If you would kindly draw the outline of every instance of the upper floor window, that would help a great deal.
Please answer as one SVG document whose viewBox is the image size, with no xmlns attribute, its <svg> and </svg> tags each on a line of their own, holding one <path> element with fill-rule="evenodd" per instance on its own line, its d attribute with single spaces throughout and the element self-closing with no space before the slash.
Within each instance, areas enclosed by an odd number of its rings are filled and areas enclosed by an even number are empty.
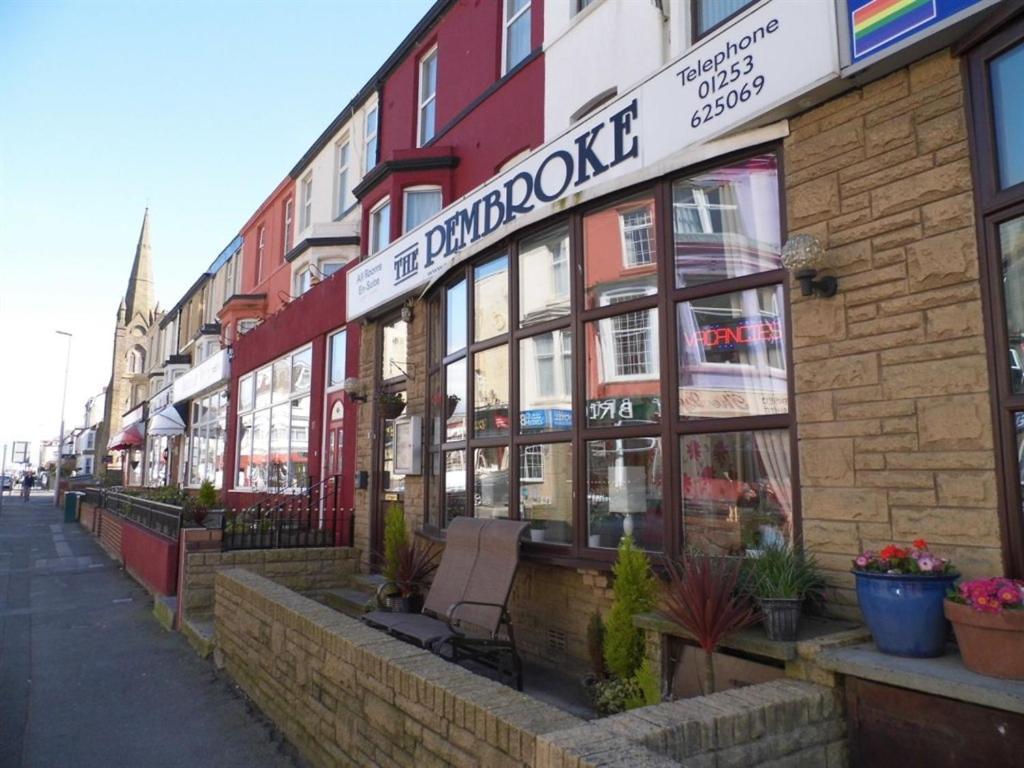
<svg viewBox="0 0 1024 768">
<path fill-rule="evenodd" d="M 260 321 L 255 318 L 247 318 L 245 319 L 240 319 L 237 324 L 237 331 L 239 336 L 243 335 L 257 326 Z"/>
<path fill-rule="evenodd" d="M 129 352 L 127 362 L 127 370 L 129 374 L 140 374 L 144 372 L 145 358 L 145 351 L 140 347 L 133 347 Z"/>
<path fill-rule="evenodd" d="M 265 226 L 261 225 L 258 230 L 257 239 L 256 272 L 256 282 L 259 283 L 262 278 L 263 263 L 265 246 Z"/>
<path fill-rule="evenodd" d="M 403 211 L 404 215 L 403 224 L 403 232 L 411 231 L 440 212 L 442 205 L 442 194 L 439 187 L 420 187 L 407 189 L 404 193 Z"/>
<path fill-rule="evenodd" d="M 336 166 L 337 170 L 336 183 L 336 194 L 335 217 L 340 218 L 347 209 L 349 194 L 348 171 L 350 159 L 350 145 L 348 140 L 344 139 L 336 145 Z"/>
<path fill-rule="evenodd" d="M 388 197 L 381 202 L 370 212 L 370 253 L 375 253 L 388 245 L 390 241 L 390 202 Z"/>
<path fill-rule="evenodd" d="M 504 60 L 503 73 L 507 73 L 527 57 L 531 49 L 531 0 L 504 0 L 504 19 L 503 56 Z"/>
<path fill-rule="evenodd" d="M 364 174 L 374 167 L 377 162 L 378 107 L 375 106 L 367 112 L 365 120 L 365 139 L 363 163 L 363 172 Z"/>
<path fill-rule="evenodd" d="M 345 263 L 338 261 L 331 261 L 327 262 L 322 262 L 319 266 L 319 270 L 323 277 L 328 277 L 332 275 L 343 267 Z"/>
<path fill-rule="evenodd" d="M 291 249 L 293 245 L 293 236 L 294 200 L 290 196 L 285 203 L 283 221 L 284 230 L 283 239 L 283 255 L 288 253 Z"/>
<path fill-rule="evenodd" d="M 573 0 L 574 4 L 574 13 L 579 13 L 592 4 L 597 0 Z"/>
<path fill-rule="evenodd" d="M 312 288 L 312 272 L 307 266 L 297 273 L 295 277 L 295 295 L 300 296 Z"/>
<path fill-rule="evenodd" d="M 744 8 L 752 4 L 756 0 L 693 0 L 693 17 L 694 39 L 697 40 L 739 12 Z"/>
<path fill-rule="evenodd" d="M 419 112 L 419 146 L 425 145 L 435 136 L 436 128 L 437 60 L 437 48 L 436 46 L 420 61 Z"/>
<path fill-rule="evenodd" d="M 1020 127 L 1024 121 L 1024 90 L 1020 87 L 1024 79 L 1024 42 L 1019 42 L 989 62 L 989 76 L 991 89 L 992 115 L 999 183 L 1000 188 L 1005 189 L 1024 181 L 1024 144 L 1020 140 Z"/>
<path fill-rule="evenodd" d="M 300 230 L 305 230 L 311 224 L 312 202 L 312 196 L 313 192 L 312 185 L 312 175 L 311 173 L 302 179 L 301 190 L 301 199 Z"/>
</svg>

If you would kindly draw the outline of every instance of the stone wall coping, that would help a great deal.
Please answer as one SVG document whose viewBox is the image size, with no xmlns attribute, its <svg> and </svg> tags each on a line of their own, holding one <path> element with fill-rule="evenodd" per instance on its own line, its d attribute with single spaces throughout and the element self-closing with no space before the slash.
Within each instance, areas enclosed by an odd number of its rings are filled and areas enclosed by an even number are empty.
<svg viewBox="0 0 1024 768">
<path fill-rule="evenodd" d="M 817 664 L 831 671 L 872 681 L 1024 715 L 1024 682 L 987 677 L 970 671 L 965 667 L 959 654 L 951 649 L 945 656 L 927 659 L 904 658 L 880 653 L 872 642 L 850 646 L 825 650 L 817 657 Z"/>
<path fill-rule="evenodd" d="M 726 637 L 719 647 L 781 661 L 792 661 L 798 658 L 813 659 L 823 648 L 860 642 L 870 639 L 871 635 L 866 627 L 851 622 L 822 617 L 802 616 L 797 641 L 775 641 L 768 639 L 761 625 L 755 625 Z M 690 633 L 675 621 L 660 613 L 652 612 L 634 615 L 634 624 L 639 628 L 690 640 L 694 639 Z"/>
</svg>

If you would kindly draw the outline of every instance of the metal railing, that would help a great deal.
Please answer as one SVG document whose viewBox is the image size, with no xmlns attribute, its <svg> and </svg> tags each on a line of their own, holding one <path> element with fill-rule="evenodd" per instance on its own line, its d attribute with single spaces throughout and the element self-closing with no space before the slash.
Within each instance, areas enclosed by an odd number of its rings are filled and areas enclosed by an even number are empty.
<svg viewBox="0 0 1024 768">
<path fill-rule="evenodd" d="M 97 507 L 103 506 L 104 489 L 97 487 L 86 487 L 84 490 L 84 494 L 83 501 Z"/>
<path fill-rule="evenodd" d="M 353 510 L 339 506 L 341 475 L 332 475 L 317 483 L 311 477 L 306 488 L 271 495 L 250 506 L 225 510 L 222 525 L 222 546 L 223 550 L 348 546 L 352 540 Z"/>
<path fill-rule="evenodd" d="M 181 526 L 182 508 L 112 491 L 106 491 L 103 500 L 103 507 L 107 511 L 138 524 L 148 529 L 173 540 L 177 540 Z"/>
</svg>

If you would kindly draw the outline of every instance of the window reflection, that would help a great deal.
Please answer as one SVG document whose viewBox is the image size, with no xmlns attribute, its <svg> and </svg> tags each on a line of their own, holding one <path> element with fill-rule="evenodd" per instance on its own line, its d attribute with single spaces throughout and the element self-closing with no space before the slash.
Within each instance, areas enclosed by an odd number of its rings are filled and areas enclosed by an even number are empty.
<svg viewBox="0 0 1024 768">
<path fill-rule="evenodd" d="M 483 341 L 508 331 L 508 256 L 501 256 L 474 269 L 474 341 Z"/>
<path fill-rule="evenodd" d="M 1024 79 L 1024 42 L 1008 50 L 992 60 L 990 70 L 993 120 L 1000 187 L 1004 189 L 1024 181 L 1024 145 L 1021 141 L 1020 127 L 1024 118 L 1024 89 L 1020 86 Z"/>
<path fill-rule="evenodd" d="M 790 541 L 792 534 L 792 508 L 790 438 L 788 430 L 768 430 L 687 435 L 680 438 L 684 541 L 709 553 L 735 555 L 755 553 L 761 547 Z"/>
<path fill-rule="evenodd" d="M 659 423 L 661 411 L 657 309 L 653 308 L 635 311 L 587 323 L 587 426 L 608 426 L 628 424 Z"/>
<path fill-rule="evenodd" d="M 570 443 L 520 446 L 520 490 L 522 519 L 530 521 L 530 537 L 532 541 L 550 544 L 567 545 L 572 542 L 572 447 Z"/>
<path fill-rule="evenodd" d="M 408 323 L 397 319 L 383 326 L 382 343 L 382 369 L 381 373 L 383 380 L 406 376 L 407 360 L 407 343 Z"/>
<path fill-rule="evenodd" d="M 447 289 L 447 309 L 446 352 L 450 354 L 466 347 L 467 338 L 466 328 L 467 320 L 467 306 L 466 281 L 462 280 Z"/>
<path fill-rule="evenodd" d="M 405 492 L 405 475 L 395 472 L 396 439 L 395 430 L 395 420 L 388 420 L 383 421 L 383 459 L 382 463 L 383 475 L 382 492 L 400 494 Z M 405 392 L 399 394 L 405 395 Z"/>
<path fill-rule="evenodd" d="M 562 329 L 520 340 L 520 434 L 572 429 L 572 339 L 570 330 Z"/>
<path fill-rule="evenodd" d="M 466 390 L 466 359 L 462 358 L 446 367 L 446 388 L 447 396 L 445 404 L 446 422 L 446 433 L 445 440 L 449 442 L 466 439 L 466 411 L 467 407 Z"/>
<path fill-rule="evenodd" d="M 587 442 L 587 489 L 588 545 L 593 548 L 616 548 L 623 535 L 631 534 L 638 545 L 649 550 L 663 549 L 662 480 L 662 454 L 660 438 L 654 437 Z"/>
<path fill-rule="evenodd" d="M 481 518 L 509 518 L 509 488 L 508 461 L 509 449 L 504 446 L 499 447 L 479 448 L 474 450 L 474 508 L 475 516 Z"/>
<path fill-rule="evenodd" d="M 520 328 L 568 315 L 570 310 L 569 227 L 565 225 L 541 235 L 523 241 L 520 247 L 519 264 L 519 318 Z"/>
<path fill-rule="evenodd" d="M 1003 284 L 1005 301 L 1011 382 L 1012 392 L 1017 393 L 1024 391 L 1024 216 L 1003 223 L 999 226 L 1000 248 L 1003 272 Z"/>
<path fill-rule="evenodd" d="M 622 201 L 586 216 L 583 223 L 584 249 L 585 299 L 586 309 L 655 293 L 657 289 L 657 254 L 654 198 L 648 194 Z"/>
<path fill-rule="evenodd" d="M 445 512 L 444 526 L 456 517 L 465 515 L 467 511 L 466 506 L 466 478 L 465 449 L 445 452 L 444 508 Z"/>
<path fill-rule="evenodd" d="M 474 374 L 474 436 L 479 437 L 491 437 L 509 434 L 509 391 L 508 346 L 502 345 L 477 353 L 473 356 Z"/>
<path fill-rule="evenodd" d="M 673 184 L 673 221 L 676 286 L 681 288 L 781 268 L 777 167 L 776 159 L 772 154 L 753 158 Z"/>
<path fill-rule="evenodd" d="M 770 286 L 700 299 L 677 304 L 680 415 L 684 418 L 723 417 L 784 413 L 788 412 L 788 384 L 784 351 L 785 334 L 782 286 Z"/>
</svg>

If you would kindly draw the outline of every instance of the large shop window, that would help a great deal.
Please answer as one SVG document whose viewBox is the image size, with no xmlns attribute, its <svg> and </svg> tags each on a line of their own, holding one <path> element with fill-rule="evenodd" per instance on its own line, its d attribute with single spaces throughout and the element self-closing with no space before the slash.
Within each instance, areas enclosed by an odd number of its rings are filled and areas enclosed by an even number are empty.
<svg viewBox="0 0 1024 768">
<path fill-rule="evenodd" d="M 741 555 L 794 536 L 793 443 L 785 274 L 780 261 L 781 232 L 777 157 L 771 152 L 659 182 L 639 192 L 598 204 L 539 228 L 453 271 L 430 298 L 427 506 L 430 522 L 443 528 L 456 515 L 528 519 L 536 554 L 609 558 L 625 533 L 650 551 L 680 551 L 689 545 L 720 554 Z"/>
<path fill-rule="evenodd" d="M 308 479 L 308 458 L 311 368 L 312 350 L 308 346 L 239 379 L 239 403 L 238 454 L 236 487 L 260 490 L 275 490 L 306 487 Z"/>
<path fill-rule="evenodd" d="M 225 446 L 227 408 L 228 402 L 226 389 L 193 400 L 191 420 L 188 435 L 188 460 L 186 484 L 190 487 L 198 487 L 204 480 L 208 480 L 217 488 L 223 488 L 223 461 Z"/>
<path fill-rule="evenodd" d="M 970 51 L 968 61 L 971 104 L 971 137 L 976 204 L 981 218 L 982 272 L 986 287 L 987 328 L 997 403 L 996 431 L 1002 480 L 1000 509 L 1003 516 L 1004 563 L 1009 576 L 1024 577 L 1024 393 L 1024 95 L 1020 86 L 1024 79 L 1024 19 L 1018 14 L 1016 22 L 998 24 L 993 34 Z"/>
</svg>

